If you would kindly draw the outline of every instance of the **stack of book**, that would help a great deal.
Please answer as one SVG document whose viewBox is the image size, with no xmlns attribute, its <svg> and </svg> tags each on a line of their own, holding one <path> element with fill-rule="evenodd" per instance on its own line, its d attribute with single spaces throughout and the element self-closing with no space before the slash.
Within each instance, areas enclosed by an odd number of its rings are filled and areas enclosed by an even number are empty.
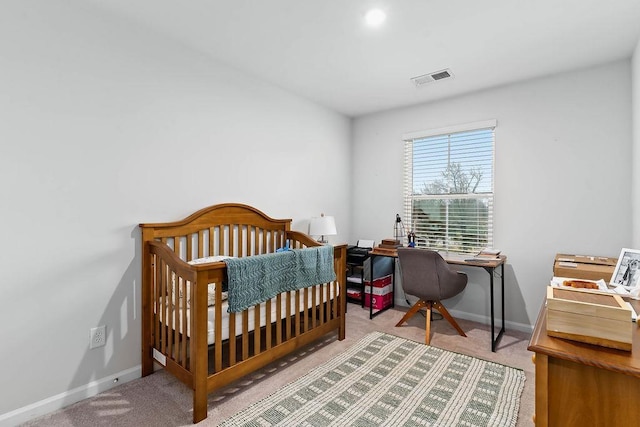
<svg viewBox="0 0 640 427">
<path fill-rule="evenodd" d="M 395 254 L 398 247 L 402 247 L 402 245 L 398 240 L 392 239 L 383 239 L 381 242 L 375 249 L 377 252 L 386 253 L 393 255 Z"/>
<path fill-rule="evenodd" d="M 402 245 L 398 240 L 392 239 L 383 239 L 379 245 L 377 246 L 380 248 L 391 249 L 395 249 L 402 246 Z"/>
<path fill-rule="evenodd" d="M 465 259 L 465 261 L 474 262 L 485 262 L 497 259 L 500 257 L 500 250 L 495 249 L 491 248 L 485 248 L 478 253 L 478 254 L 471 258 Z"/>
<path fill-rule="evenodd" d="M 489 248 L 484 248 L 476 255 L 477 257 L 492 258 L 498 258 L 500 254 L 501 251 L 497 249 Z"/>
</svg>

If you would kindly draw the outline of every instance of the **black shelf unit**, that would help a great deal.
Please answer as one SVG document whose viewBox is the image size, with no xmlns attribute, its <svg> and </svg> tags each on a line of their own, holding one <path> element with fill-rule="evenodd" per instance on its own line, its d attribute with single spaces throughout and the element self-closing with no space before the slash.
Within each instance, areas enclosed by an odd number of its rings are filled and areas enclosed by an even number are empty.
<svg viewBox="0 0 640 427">
<path fill-rule="evenodd" d="M 370 255 L 368 260 L 365 264 L 364 275 L 364 284 L 370 283 L 368 295 L 366 291 L 362 302 L 367 306 L 365 298 L 368 296 L 369 301 L 368 306 L 370 319 L 390 308 L 394 308 L 395 286 L 395 256 L 381 256 L 376 254 Z M 391 287 L 390 292 L 374 295 L 382 287 L 386 288 Z M 381 306 L 376 308 L 374 300 L 381 297 Z M 383 301 L 388 298 L 388 301 Z"/>
<path fill-rule="evenodd" d="M 365 248 L 354 246 L 350 246 L 347 250 L 347 301 L 353 303 L 359 304 L 362 308 L 368 307 L 371 319 L 376 315 L 394 306 L 393 300 L 395 292 L 395 260 L 393 257 L 375 256 L 370 255 L 372 248 Z M 391 301 L 382 303 L 382 307 L 374 308 L 376 298 L 381 298 L 381 296 L 375 296 L 376 288 L 373 286 L 380 286 L 384 283 L 385 277 L 392 290 L 384 295 L 390 295 Z M 366 291 L 366 284 L 369 284 L 368 294 Z M 374 283 L 381 280 L 384 282 L 374 285 Z M 374 280 L 370 280 L 373 275 Z"/>
<path fill-rule="evenodd" d="M 364 308 L 364 265 L 369 256 L 368 252 L 372 249 L 354 246 L 350 246 L 347 250 L 347 302 L 356 303 Z M 357 293 L 357 296 L 353 295 Z"/>
</svg>

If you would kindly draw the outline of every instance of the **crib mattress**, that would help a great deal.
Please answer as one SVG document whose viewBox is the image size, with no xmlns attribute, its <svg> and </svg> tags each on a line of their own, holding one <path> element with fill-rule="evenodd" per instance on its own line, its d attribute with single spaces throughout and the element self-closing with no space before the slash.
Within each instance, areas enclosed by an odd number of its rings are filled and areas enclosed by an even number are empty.
<svg viewBox="0 0 640 427">
<path fill-rule="evenodd" d="M 213 344 L 215 339 L 215 306 L 209 306 L 208 312 L 207 341 L 209 345 Z M 222 301 L 221 312 L 222 310 L 222 340 L 227 340 L 229 337 L 229 331 L 230 315 L 227 311 L 228 307 L 228 301 Z M 255 307 L 248 308 L 248 330 L 252 332 L 255 328 Z M 316 295 L 316 304 L 320 299 L 320 292 L 326 296 L 326 287 L 331 285 L 325 284 L 310 288 Z M 238 336 L 242 334 L 242 313 L 236 313 L 235 320 L 235 335 Z M 260 306 L 260 327 L 265 326 L 267 317 L 265 308 L 267 302 L 263 302 Z M 271 319 L 273 322 L 276 318 L 276 296 L 271 301 Z M 305 289 L 301 289 L 300 300 L 298 311 L 304 310 L 304 295 L 303 291 L 308 291 Z M 190 309 L 186 308 L 187 330 L 187 335 L 190 336 Z M 177 321 L 178 329 L 181 329 L 182 315 L 182 309 L 180 307 Z M 282 303 L 280 317 L 283 320 L 286 316 L 286 304 Z M 296 312 L 295 296 L 291 302 L 290 314 L 294 314 Z M 307 308 L 311 308 L 313 304 L 312 293 L 309 292 Z M 334 300 L 334 293 L 332 285 L 330 288 L 330 299 Z M 282 294 L 282 301 L 285 302 L 285 294 Z"/>
</svg>

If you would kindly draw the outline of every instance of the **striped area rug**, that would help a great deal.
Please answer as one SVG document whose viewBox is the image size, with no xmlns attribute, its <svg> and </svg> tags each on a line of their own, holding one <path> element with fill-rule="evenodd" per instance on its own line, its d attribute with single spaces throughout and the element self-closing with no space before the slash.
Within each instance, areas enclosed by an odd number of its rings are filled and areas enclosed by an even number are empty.
<svg viewBox="0 0 640 427">
<path fill-rule="evenodd" d="M 522 370 L 440 349 L 384 333 L 375 332 L 368 335 L 342 354 L 223 422 L 220 426 L 379 426 L 515 426 L 525 377 Z"/>
</svg>

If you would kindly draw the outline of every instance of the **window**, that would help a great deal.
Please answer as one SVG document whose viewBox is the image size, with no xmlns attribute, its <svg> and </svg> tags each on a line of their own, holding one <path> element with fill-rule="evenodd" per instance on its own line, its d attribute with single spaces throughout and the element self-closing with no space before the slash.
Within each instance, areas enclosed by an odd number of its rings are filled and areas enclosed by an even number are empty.
<svg viewBox="0 0 640 427">
<path fill-rule="evenodd" d="M 475 253 L 486 247 L 493 247 L 493 211 L 494 131 L 496 120 L 442 129 L 405 134 L 404 197 L 405 204 L 404 223 L 416 236 L 416 246 L 438 250 L 462 253 Z"/>
</svg>

